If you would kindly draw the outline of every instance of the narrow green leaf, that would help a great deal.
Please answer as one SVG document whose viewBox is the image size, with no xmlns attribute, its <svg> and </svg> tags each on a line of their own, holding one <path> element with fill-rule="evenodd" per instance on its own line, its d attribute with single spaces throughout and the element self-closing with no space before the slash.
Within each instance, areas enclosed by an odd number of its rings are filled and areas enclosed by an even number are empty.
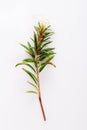
<svg viewBox="0 0 87 130">
<path fill-rule="evenodd" d="M 46 42 L 46 43 L 42 45 L 41 49 L 42 49 L 48 45 L 49 44 L 53 42 L 51 41 L 50 41 Z"/>
<path fill-rule="evenodd" d="M 21 64 L 19 63 L 14 66 L 16 67 L 20 65 Z"/>
<path fill-rule="evenodd" d="M 33 57 L 35 57 L 34 53 L 33 48 L 29 42 L 27 42 L 29 49 Z"/>
<path fill-rule="evenodd" d="M 34 84 L 28 81 L 27 80 L 28 83 L 38 90 L 38 87 Z"/>
<path fill-rule="evenodd" d="M 34 74 L 29 71 L 26 69 L 22 68 L 33 80 L 37 85 L 37 79 Z"/>
<path fill-rule="evenodd" d="M 43 53 L 39 58 L 40 61 L 44 60 L 46 58 L 50 58 L 48 57 L 57 53 L 54 52 L 46 52 L 48 53 Z"/>
<path fill-rule="evenodd" d="M 34 43 L 35 51 L 37 48 L 37 39 L 35 31 L 34 33 Z"/>
<path fill-rule="evenodd" d="M 34 45 L 34 48 L 36 51 L 37 47 L 37 37 L 35 31 L 34 34 L 34 40 L 33 38 L 29 38 L 33 41 Z"/>
<path fill-rule="evenodd" d="M 35 69 L 29 64 L 24 64 L 27 65 L 29 67 L 35 72 Z"/>
<path fill-rule="evenodd" d="M 48 30 L 51 26 L 50 24 L 49 26 L 47 26 L 44 30 L 44 32 Z"/>
<path fill-rule="evenodd" d="M 41 41 L 44 42 L 45 42 L 49 40 L 51 38 L 49 37 L 47 38 L 45 38 Z"/>
<path fill-rule="evenodd" d="M 45 68 L 48 63 L 49 65 L 49 63 L 54 57 L 55 56 L 50 56 L 45 62 L 40 65 L 39 72 L 40 72 Z"/>
<path fill-rule="evenodd" d="M 37 32 L 38 31 L 38 27 L 34 26 L 34 28 Z"/>
<path fill-rule="evenodd" d="M 34 43 L 34 39 L 32 37 L 30 38 L 33 43 Z"/>
<path fill-rule="evenodd" d="M 40 26 L 40 22 L 38 22 L 38 25 L 40 29 L 41 24 Z"/>
<path fill-rule="evenodd" d="M 24 62 L 35 62 L 34 59 L 30 58 L 27 58 L 22 61 Z"/>
<path fill-rule="evenodd" d="M 46 62 L 48 63 L 49 62 L 54 58 L 54 54 L 53 56 L 50 56 L 47 60 Z"/>
<path fill-rule="evenodd" d="M 54 67 L 55 67 L 57 66 L 53 63 L 51 62 L 47 63 L 51 65 Z"/>
<path fill-rule="evenodd" d="M 25 45 L 21 43 L 20 45 L 25 48 L 25 49 L 29 51 L 28 47 Z"/>
<path fill-rule="evenodd" d="M 45 35 L 54 34 L 54 32 L 48 31 L 50 32 L 45 32 Z"/>
<path fill-rule="evenodd" d="M 39 73 L 40 72 L 45 68 L 46 64 L 42 64 L 39 69 Z"/>
<path fill-rule="evenodd" d="M 40 54 L 43 54 L 45 52 L 49 53 L 49 51 L 51 51 L 55 49 L 56 48 L 48 48 L 40 50 Z"/>
<path fill-rule="evenodd" d="M 33 57 L 33 55 L 30 50 L 26 45 L 22 44 L 20 44 L 21 46 L 25 48 L 27 53 Z"/>
<path fill-rule="evenodd" d="M 16 67 L 20 65 L 25 65 L 29 67 L 35 72 L 35 70 L 31 65 L 24 62 L 22 63 L 20 63 L 16 64 Z"/>
<path fill-rule="evenodd" d="M 36 94 L 38 93 L 35 91 L 27 91 L 27 93 Z"/>
<path fill-rule="evenodd" d="M 45 35 L 44 39 L 45 37 L 45 39 L 53 35 L 55 33 L 53 32 L 46 32 Z"/>
<path fill-rule="evenodd" d="M 30 56 L 34 58 L 34 56 L 30 53 L 32 52 L 26 51 L 26 53 L 30 55 Z"/>
</svg>

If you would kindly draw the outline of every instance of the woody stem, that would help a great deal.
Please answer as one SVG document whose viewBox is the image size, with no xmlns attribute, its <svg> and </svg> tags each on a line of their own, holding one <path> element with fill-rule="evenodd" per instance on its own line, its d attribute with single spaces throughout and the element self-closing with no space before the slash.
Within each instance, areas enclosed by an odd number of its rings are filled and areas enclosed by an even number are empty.
<svg viewBox="0 0 87 130">
<path fill-rule="evenodd" d="M 38 66 L 38 57 L 36 60 L 36 72 L 38 84 L 38 96 L 41 109 L 44 121 L 46 121 L 46 117 L 44 109 L 42 102 L 41 96 L 40 85 L 39 73 Z"/>
</svg>

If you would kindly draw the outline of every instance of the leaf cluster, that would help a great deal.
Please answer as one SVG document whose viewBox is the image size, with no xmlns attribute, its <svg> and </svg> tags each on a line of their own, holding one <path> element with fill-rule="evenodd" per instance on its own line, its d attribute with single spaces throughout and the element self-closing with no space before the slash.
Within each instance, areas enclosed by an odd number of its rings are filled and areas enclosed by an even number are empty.
<svg viewBox="0 0 87 130">
<path fill-rule="evenodd" d="M 21 63 L 15 64 L 17 65 L 15 66 L 24 65 L 28 67 L 29 67 L 29 69 L 23 68 L 22 67 L 23 71 L 24 71 L 30 76 L 34 83 L 28 81 L 28 83 L 36 89 L 35 91 L 31 90 L 33 91 L 27 91 L 28 93 L 32 93 L 37 94 L 38 90 L 38 85 L 37 72 L 37 68 L 39 73 L 42 72 L 43 69 L 49 64 L 54 66 L 55 68 L 56 66 L 51 61 L 54 57 L 56 53 L 55 52 L 54 50 L 56 49 L 48 46 L 52 43 L 51 38 L 51 36 L 54 34 L 51 29 L 51 28 L 50 24 L 49 26 L 45 26 L 44 24 L 40 23 L 39 22 L 37 26 L 34 26 L 34 34 L 32 39 L 31 37 L 31 42 L 27 42 L 27 45 L 22 44 L 22 43 L 20 44 L 25 50 L 29 55 L 29 57 L 27 58 L 22 60 Z M 30 70 L 31 68 L 31 72 Z"/>
</svg>

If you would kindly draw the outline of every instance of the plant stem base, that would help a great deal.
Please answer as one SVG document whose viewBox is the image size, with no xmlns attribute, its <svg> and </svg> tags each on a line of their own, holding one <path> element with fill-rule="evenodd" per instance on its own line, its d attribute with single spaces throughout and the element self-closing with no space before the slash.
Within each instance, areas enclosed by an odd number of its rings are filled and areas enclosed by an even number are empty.
<svg viewBox="0 0 87 130">
<path fill-rule="evenodd" d="M 41 97 L 40 95 L 39 97 L 39 101 L 42 113 L 44 120 L 45 121 L 46 121 L 46 117 L 45 113 L 42 102 Z"/>
</svg>

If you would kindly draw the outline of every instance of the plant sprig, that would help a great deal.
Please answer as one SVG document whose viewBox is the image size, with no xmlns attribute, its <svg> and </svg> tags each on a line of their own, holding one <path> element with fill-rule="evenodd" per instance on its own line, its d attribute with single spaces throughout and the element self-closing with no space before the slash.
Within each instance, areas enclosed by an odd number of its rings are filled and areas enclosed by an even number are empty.
<svg viewBox="0 0 87 130">
<path fill-rule="evenodd" d="M 46 121 L 46 117 L 42 103 L 41 94 L 40 84 L 40 80 L 39 75 L 46 66 L 50 64 L 51 65 L 55 67 L 57 66 L 51 61 L 54 57 L 56 53 L 54 52 L 55 48 L 49 47 L 49 43 L 50 44 L 52 43 L 51 38 L 51 37 L 54 33 L 52 32 L 50 24 L 49 26 L 46 26 L 46 25 L 42 23 L 38 23 L 38 25 L 36 26 L 34 26 L 34 33 L 33 38 L 31 38 L 32 43 L 28 42 L 27 41 L 27 45 L 22 44 L 22 43 L 20 44 L 25 50 L 29 55 L 29 57 L 25 59 L 23 59 L 20 63 L 16 64 L 16 67 L 22 65 L 24 65 L 28 67 L 30 69 L 22 68 L 25 73 L 27 73 L 32 80 L 32 82 L 29 82 L 28 80 L 28 84 L 32 86 L 35 89 L 33 90 L 26 91 L 29 93 L 36 94 L 38 94 L 38 96 L 42 112 L 44 120 L 45 121 Z"/>
</svg>

